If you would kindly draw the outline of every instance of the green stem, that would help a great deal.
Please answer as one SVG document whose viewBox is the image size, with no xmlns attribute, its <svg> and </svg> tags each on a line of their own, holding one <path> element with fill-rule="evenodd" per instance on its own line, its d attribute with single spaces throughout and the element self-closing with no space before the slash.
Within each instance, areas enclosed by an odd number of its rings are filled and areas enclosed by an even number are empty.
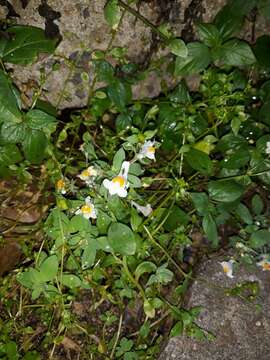
<svg viewBox="0 0 270 360">
<path fill-rule="evenodd" d="M 120 6 L 126 10 L 135 17 L 140 20 L 153 31 L 160 36 L 160 38 L 166 42 L 168 41 L 168 38 L 152 23 L 146 18 L 137 11 L 128 5 L 123 1 L 122 0 L 118 0 L 118 2 L 119 6 Z"/>
<path fill-rule="evenodd" d="M 137 287 L 141 294 L 144 301 L 146 298 L 146 296 L 144 290 L 138 281 L 134 278 L 129 269 L 127 264 L 127 260 L 126 256 L 123 256 L 123 260 L 117 258 L 120 262 L 122 265 L 131 282 Z"/>
<path fill-rule="evenodd" d="M 145 225 L 143 226 L 149 238 L 155 245 L 157 247 L 165 254 L 168 259 L 178 270 L 184 277 L 188 277 L 189 275 L 185 273 L 182 269 L 174 260 L 167 251 L 167 250 L 163 248 L 163 246 L 158 243 L 153 237 L 151 233 L 150 233 L 148 229 Z"/>
<path fill-rule="evenodd" d="M 170 212 L 173 207 L 175 203 L 175 199 L 174 199 L 171 204 L 165 217 L 164 218 L 154 230 L 153 229 L 152 236 L 155 235 L 164 224 L 170 215 Z"/>
</svg>

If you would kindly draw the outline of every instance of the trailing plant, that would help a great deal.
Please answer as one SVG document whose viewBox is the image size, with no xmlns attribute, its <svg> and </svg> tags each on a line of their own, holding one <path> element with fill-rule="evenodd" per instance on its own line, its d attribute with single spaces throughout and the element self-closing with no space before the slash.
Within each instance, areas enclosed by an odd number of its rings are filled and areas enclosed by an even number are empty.
<svg viewBox="0 0 270 360">
<path fill-rule="evenodd" d="M 39 100 L 42 90 L 37 93 L 30 108 L 21 105 L 20 96 L 6 69 L 5 63 L 26 64 L 33 61 L 40 52 L 53 52 L 57 44 L 46 39 L 40 29 L 18 26 L 7 28 L 8 37 L 0 39 L 0 53 L 2 68 L 0 75 L 0 172 L 5 176 L 29 177 L 38 167 L 42 167 L 44 187 L 56 197 L 44 225 L 44 239 L 30 257 L 30 264 L 17 270 L 16 281 L 11 273 L 3 282 L 1 293 L 6 294 L 15 284 L 23 286 L 14 295 L 18 303 L 15 311 L 11 298 L 2 301 L 12 319 L 0 321 L 11 331 L 0 336 L 0 358 L 38 359 L 39 355 L 32 350 L 46 351 L 51 359 L 56 356 L 59 344 L 66 344 L 70 336 L 85 336 L 90 343 L 82 356 L 98 359 L 156 359 L 163 336 L 156 331 L 169 316 L 172 320 L 170 335 L 174 337 L 183 333 L 202 339 L 213 338 L 195 323 L 201 308 L 183 309 L 183 295 L 193 278 L 192 269 L 186 260 L 187 250 L 192 250 L 198 236 L 206 244 L 207 252 L 215 252 L 223 246 L 234 248 L 233 259 L 222 264 L 226 274 L 232 278 L 234 265 L 241 263 L 269 270 L 269 221 L 267 192 L 270 185 L 270 166 L 269 97 L 268 63 L 261 50 L 268 44 L 267 35 L 251 45 L 235 37 L 252 8 L 268 18 L 269 6 L 265 1 L 230 1 L 218 14 L 211 24 L 197 24 L 198 41 L 186 44 L 165 25 L 156 27 L 135 10 L 132 1 L 109 0 L 104 9 L 106 19 L 111 29 L 112 37 L 106 51 L 93 51 L 91 60 L 95 74 L 86 109 L 73 112 L 67 123 L 57 120 L 56 114 L 47 113 Z M 132 100 L 132 86 L 145 76 L 137 65 L 129 62 L 123 48 L 113 47 L 113 40 L 127 11 L 158 34 L 162 43 L 168 50 L 168 71 L 179 81 L 175 88 L 163 92 L 157 99 Z M 46 330 L 42 330 L 43 338 L 37 349 L 26 335 L 36 333 L 25 319 L 34 312 Z M 198 91 L 191 92 L 182 76 L 196 73 L 201 77 Z M 90 301 L 89 309 L 85 310 L 93 322 L 89 324 L 74 307 L 86 298 Z M 33 39 L 38 46 L 29 50 L 29 45 Z M 21 335 L 12 321 L 23 328 Z"/>
</svg>

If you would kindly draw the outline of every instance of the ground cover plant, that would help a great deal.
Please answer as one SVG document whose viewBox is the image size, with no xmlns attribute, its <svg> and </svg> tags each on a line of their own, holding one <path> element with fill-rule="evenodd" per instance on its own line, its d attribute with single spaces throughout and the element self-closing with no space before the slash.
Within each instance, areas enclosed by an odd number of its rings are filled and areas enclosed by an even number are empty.
<svg viewBox="0 0 270 360">
<path fill-rule="evenodd" d="M 81 359 L 157 359 L 162 343 L 167 336 L 175 336 L 185 333 L 203 340 L 214 337 L 197 326 L 195 320 L 201 308 L 183 309 L 183 297 L 193 277 L 193 262 L 203 254 L 214 254 L 221 248 L 232 248 L 234 255 L 222 263 L 221 270 L 229 277 L 233 276 L 233 269 L 240 263 L 269 270 L 269 235 L 270 137 L 269 126 L 270 90 L 268 49 L 270 37 L 264 34 L 252 45 L 237 37 L 250 11 L 259 12 L 269 19 L 270 4 L 266 1 L 230 1 L 218 14 L 211 24 L 197 24 L 198 40 L 187 44 L 175 36 L 165 24 L 157 28 L 136 11 L 132 1 L 108 0 L 103 13 L 111 29 L 111 40 L 105 51 L 93 51 L 91 61 L 95 72 L 87 108 L 72 111 L 68 119 L 58 116 L 58 111 L 42 100 L 42 87 L 35 94 L 30 108 L 25 106 L 8 70 L 8 64 L 27 64 L 34 61 L 40 52 L 52 53 L 58 44 L 47 39 L 40 28 L 8 24 L 0 41 L 1 72 L 0 79 L 0 174 L 7 181 L 14 177 L 21 188 L 32 180 L 47 206 L 44 215 L 35 227 L 18 237 L 24 256 L 18 267 L 1 280 L 0 321 L 0 359 L 76 358 Z M 132 86 L 150 71 L 128 61 L 123 48 L 114 47 L 113 41 L 124 17 L 129 12 L 154 30 L 169 53 L 149 66 L 167 72 L 178 82 L 172 89 L 165 85 L 159 98 L 136 100 L 132 99 Z M 199 73 L 200 85 L 196 91 L 189 91 L 184 76 Z M 3 229 L 1 241 L 5 243 L 10 227 Z M 89 74 L 82 73 L 87 82 Z"/>
</svg>

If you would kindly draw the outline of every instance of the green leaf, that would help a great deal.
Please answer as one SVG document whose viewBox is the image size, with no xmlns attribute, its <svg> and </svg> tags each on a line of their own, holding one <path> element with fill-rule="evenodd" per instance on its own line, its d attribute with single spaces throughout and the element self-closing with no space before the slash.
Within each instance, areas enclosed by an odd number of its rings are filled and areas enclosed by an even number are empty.
<svg viewBox="0 0 270 360">
<path fill-rule="evenodd" d="M 51 39 L 46 38 L 43 30 L 36 27 L 19 25 L 8 28 L 8 32 L 12 34 L 12 39 L 7 42 L 2 53 L 2 60 L 9 63 L 25 65 L 35 61 L 39 53 L 53 53 L 55 49 L 56 45 L 56 41 Z"/>
<path fill-rule="evenodd" d="M 22 121 L 21 114 L 19 110 L 18 105 L 17 99 L 14 93 L 14 89 L 10 80 L 8 76 L 1 70 L 0 71 L 0 122 L 5 121 L 11 123 L 9 122 L 14 122 L 18 123 Z"/>
<path fill-rule="evenodd" d="M 270 0 L 258 0 L 258 2 L 257 6 L 261 14 L 268 20 L 270 19 Z"/>
<path fill-rule="evenodd" d="M 1 129 L 1 135 L 0 139 L 5 143 L 11 143 L 16 144 L 14 143 L 22 142 L 25 138 L 27 133 L 27 129 L 24 124 L 25 123 L 21 123 L 9 122 L 7 121 L 2 124 Z"/>
<path fill-rule="evenodd" d="M 242 71 L 241 71 L 237 68 L 232 72 L 233 78 L 234 90 L 244 90 L 246 87 L 248 83 L 248 80 L 246 74 Z M 238 132 L 235 131 L 232 125 L 232 129 L 235 135 L 237 135 Z"/>
<path fill-rule="evenodd" d="M 33 286 L 33 289 L 31 297 L 32 297 L 32 301 L 33 300 L 39 299 L 37 298 L 41 295 L 43 288 L 40 284 Z"/>
<path fill-rule="evenodd" d="M 134 176 L 138 176 L 142 175 L 143 171 L 141 166 L 140 164 L 135 162 L 136 163 L 132 163 L 130 166 L 129 170 L 129 174 L 136 175 Z"/>
<path fill-rule="evenodd" d="M 235 211 L 235 212 L 243 222 L 249 225 L 251 225 L 253 222 L 253 220 L 249 210 L 244 204 L 240 203 L 237 207 Z"/>
<path fill-rule="evenodd" d="M 129 129 L 132 124 L 132 120 L 130 116 L 130 115 L 122 113 L 117 116 L 115 126 L 116 124 L 116 129 L 118 133 L 125 130 Z"/>
<path fill-rule="evenodd" d="M 62 279 L 62 283 L 63 285 L 72 289 L 77 288 L 75 287 L 80 287 L 82 283 L 81 279 L 77 276 L 72 274 L 63 274 L 61 278 Z"/>
<path fill-rule="evenodd" d="M 256 230 L 253 234 L 252 232 L 249 242 L 249 243 L 251 247 L 257 249 L 262 247 L 266 245 L 269 245 L 270 241 L 270 233 L 268 230 L 262 229 L 257 231 Z"/>
<path fill-rule="evenodd" d="M 46 101 L 41 99 L 37 99 L 35 107 L 36 109 L 41 110 L 41 111 L 54 117 L 57 117 L 58 113 L 57 109 L 53 105 Z"/>
<path fill-rule="evenodd" d="M 128 226 L 121 223 L 112 223 L 109 228 L 108 233 L 108 241 L 113 250 L 117 253 L 119 253 L 122 255 L 134 255 L 136 251 L 136 240 L 133 232 L 132 231 Z"/>
<path fill-rule="evenodd" d="M 129 212 L 127 212 L 127 208 L 126 207 L 123 203 L 121 199 L 117 196 L 112 196 L 108 198 L 107 203 L 109 208 L 113 213 L 116 216 L 117 220 L 122 221 L 128 218 L 129 216 Z"/>
<path fill-rule="evenodd" d="M 45 155 L 45 151 L 48 143 L 47 138 L 44 133 L 43 131 L 37 130 L 32 130 L 28 132 L 27 131 L 25 139 L 23 141 L 23 149 L 26 159 L 30 161 L 31 163 L 36 164 L 40 164 L 43 159 Z"/>
<path fill-rule="evenodd" d="M 100 249 L 106 252 L 110 252 L 109 253 L 113 252 L 113 250 L 109 244 L 108 239 L 106 236 L 101 236 L 103 237 L 98 237 L 96 240 L 97 249 Z"/>
<path fill-rule="evenodd" d="M 244 187 L 235 181 L 233 180 L 222 180 L 218 181 L 210 181 L 208 187 L 209 194 L 212 199 L 216 201 L 223 202 L 232 202 L 240 198 L 242 195 L 244 191 Z"/>
<path fill-rule="evenodd" d="M 97 223 L 97 227 L 100 235 L 107 234 L 108 229 L 110 224 L 111 224 L 112 220 L 110 216 L 108 216 L 105 212 L 101 211 L 98 212 Z"/>
<path fill-rule="evenodd" d="M 217 247 L 218 245 L 219 240 L 218 237 L 217 226 L 211 214 L 209 214 L 205 216 L 204 215 L 202 225 L 205 233 L 210 242 L 212 243 L 213 247 Z"/>
<path fill-rule="evenodd" d="M 6 145 L 4 146 L 0 146 L 0 164 L 3 163 L 3 165 L 7 166 L 8 165 L 14 164 L 21 161 L 22 159 L 21 153 L 16 145 Z"/>
<path fill-rule="evenodd" d="M 136 232 L 141 224 L 142 224 L 143 220 L 142 218 L 134 208 L 132 208 L 131 211 L 131 217 L 130 222 L 132 229 L 132 230 Z"/>
<path fill-rule="evenodd" d="M 6 357 L 4 358 L 7 360 L 17 360 L 19 359 L 19 355 L 17 351 L 17 346 L 15 342 L 13 341 L 9 341 L 4 345 Z"/>
<path fill-rule="evenodd" d="M 190 193 L 190 195 L 194 204 L 195 207 L 199 214 L 202 216 L 208 213 L 210 209 L 209 208 L 210 205 L 208 197 L 206 193 Z"/>
<path fill-rule="evenodd" d="M 253 212 L 257 215 L 260 215 L 262 212 L 264 208 L 264 204 L 261 198 L 258 194 L 255 194 L 252 198 L 252 208 Z"/>
<path fill-rule="evenodd" d="M 223 41 L 225 41 L 230 38 L 238 32 L 239 32 L 244 22 L 244 17 L 241 13 L 237 12 L 233 12 L 230 6 L 226 5 L 218 12 L 214 20 L 214 23 L 218 29 Z"/>
<path fill-rule="evenodd" d="M 124 355 L 124 356 L 123 360 L 139 360 L 137 353 L 136 353 L 132 351 L 133 352 L 126 352 Z"/>
<path fill-rule="evenodd" d="M 33 278 L 31 272 L 32 271 L 25 271 L 27 272 L 19 273 L 16 277 L 17 281 L 23 286 L 31 289 L 33 284 Z"/>
<path fill-rule="evenodd" d="M 256 42 L 253 48 L 256 58 L 260 66 L 266 69 L 270 69 L 270 36 L 268 35 L 264 35 L 258 38 L 257 38 Z"/>
<path fill-rule="evenodd" d="M 108 62 L 104 60 L 96 60 L 95 62 L 94 60 L 95 69 L 98 81 L 103 81 L 109 84 L 110 83 L 114 80 L 114 69 L 112 65 Z"/>
<path fill-rule="evenodd" d="M 182 39 L 173 39 L 169 41 L 168 47 L 173 54 L 180 57 L 184 58 L 187 57 L 188 53 L 188 49 L 187 49 L 186 45 Z"/>
<path fill-rule="evenodd" d="M 104 16 L 107 22 L 112 29 L 116 30 L 120 21 L 121 17 L 121 13 L 120 9 L 118 5 L 118 1 L 116 0 L 108 0 L 104 8 Z"/>
<path fill-rule="evenodd" d="M 250 159 L 250 155 L 246 148 L 242 148 L 244 149 L 239 149 L 235 151 L 228 151 L 229 155 L 225 155 L 225 159 L 220 162 L 222 163 L 220 163 L 223 168 L 230 169 L 239 169 L 243 167 L 248 163 Z"/>
<path fill-rule="evenodd" d="M 232 39 L 223 44 L 215 53 L 215 58 L 218 58 L 224 64 L 230 66 L 243 66 L 250 65 L 256 62 L 256 59 L 252 50 L 248 43 L 244 41 L 236 39 Z"/>
<path fill-rule="evenodd" d="M 145 262 L 140 263 L 137 267 L 134 274 L 136 274 L 135 275 L 136 280 L 140 280 L 139 279 L 144 273 L 148 273 L 155 272 L 157 268 L 157 267 L 153 262 L 147 261 L 143 261 Z"/>
<path fill-rule="evenodd" d="M 170 209 L 170 214 L 164 224 L 164 226 L 163 224 L 165 230 L 170 232 L 175 230 L 176 229 L 181 226 L 186 226 L 188 223 L 190 219 L 189 217 L 183 210 L 176 206 L 173 206 L 171 210 Z"/>
<path fill-rule="evenodd" d="M 177 86 L 172 92 L 173 93 L 169 94 L 169 98 L 171 102 L 181 103 L 185 104 L 190 102 L 191 100 L 190 94 L 189 93 L 188 88 L 186 84 L 182 79 L 181 81 Z"/>
<path fill-rule="evenodd" d="M 58 260 L 56 255 L 52 255 L 44 260 L 41 265 L 39 270 L 40 272 L 40 278 L 43 282 L 52 281 L 55 277 L 57 275 L 58 269 Z"/>
<path fill-rule="evenodd" d="M 145 315 L 149 318 L 154 318 L 155 316 L 155 309 L 151 303 L 148 299 L 145 299 L 143 306 L 144 308 Z"/>
<path fill-rule="evenodd" d="M 215 25 L 214 24 L 202 23 L 197 25 L 197 29 L 200 39 L 201 40 L 205 43 L 204 44 L 210 47 L 215 47 L 220 45 L 222 41 L 219 31 Z"/>
<path fill-rule="evenodd" d="M 141 188 L 142 186 L 140 178 L 131 174 L 129 174 L 128 177 L 128 181 L 131 188 Z"/>
<path fill-rule="evenodd" d="M 243 0 L 230 0 L 229 3 L 229 5 L 231 12 L 236 14 L 244 16 L 249 14 L 249 13 L 257 4 L 257 0 L 247 0 L 249 1 Z"/>
<path fill-rule="evenodd" d="M 51 116 L 40 110 L 31 110 L 26 114 L 25 119 L 27 124 L 31 129 L 36 130 L 42 130 L 47 127 L 49 126 L 57 121 L 55 117 Z"/>
<path fill-rule="evenodd" d="M 264 82 L 261 87 L 259 91 L 260 97 L 264 102 L 270 99 L 270 80 L 268 80 Z"/>
<path fill-rule="evenodd" d="M 218 151 L 224 152 L 233 150 L 236 151 L 240 148 L 244 148 L 248 149 L 248 145 L 247 141 L 244 137 L 237 135 L 237 136 L 231 133 L 228 134 L 223 136 L 219 142 L 216 148 L 217 152 Z"/>
<path fill-rule="evenodd" d="M 259 117 L 262 122 L 268 125 L 270 125 L 270 100 L 269 100 L 265 102 L 259 111 Z"/>
<path fill-rule="evenodd" d="M 207 175 L 211 175 L 213 171 L 213 166 L 211 161 L 208 155 L 205 153 L 199 150 L 192 148 L 186 153 L 185 154 L 185 158 L 187 162 L 193 169 L 202 173 L 203 174 Z"/>
<path fill-rule="evenodd" d="M 121 167 L 122 164 L 125 159 L 125 152 L 123 148 L 121 147 L 115 154 L 113 159 L 112 170 L 117 173 L 120 171 Z"/>
<path fill-rule="evenodd" d="M 183 331 L 183 325 L 182 321 L 178 321 L 172 328 L 170 332 L 170 337 L 173 337 L 182 335 Z"/>
<path fill-rule="evenodd" d="M 131 101 L 132 97 L 131 86 L 128 84 L 118 79 L 116 79 L 107 87 L 108 95 L 110 99 L 120 111 L 124 111 L 125 110 L 125 106 Z"/>
<path fill-rule="evenodd" d="M 167 284 L 167 283 L 172 281 L 174 276 L 173 272 L 165 267 L 166 265 L 166 264 L 164 265 L 159 267 L 156 272 L 156 277 L 158 282 L 162 284 Z"/>
<path fill-rule="evenodd" d="M 122 338 L 118 347 L 117 348 L 116 356 L 117 358 L 122 356 L 125 353 L 132 349 L 133 345 L 134 344 L 132 340 L 128 340 L 127 338 Z"/>
<path fill-rule="evenodd" d="M 147 322 L 143 322 L 145 323 L 140 327 L 139 334 L 143 339 L 146 339 L 148 336 L 151 330 L 151 329 L 150 325 L 148 321 L 145 321 Z"/>
<path fill-rule="evenodd" d="M 188 75 L 198 73 L 206 68 L 210 63 L 211 59 L 210 52 L 208 47 L 202 43 L 196 42 L 187 44 L 188 52 L 188 56 L 185 58 L 177 57 L 175 64 L 175 75 Z"/>
<path fill-rule="evenodd" d="M 81 257 L 82 269 L 84 270 L 93 266 L 95 261 L 96 255 L 97 245 L 95 240 L 93 239 L 88 239 L 87 244 L 84 249 L 83 253 Z"/>
<path fill-rule="evenodd" d="M 78 232 L 83 231 L 87 233 L 92 233 L 92 227 L 91 222 L 87 219 L 80 215 L 77 215 L 73 216 L 69 223 L 69 231 L 70 233 L 74 233 Z"/>
</svg>

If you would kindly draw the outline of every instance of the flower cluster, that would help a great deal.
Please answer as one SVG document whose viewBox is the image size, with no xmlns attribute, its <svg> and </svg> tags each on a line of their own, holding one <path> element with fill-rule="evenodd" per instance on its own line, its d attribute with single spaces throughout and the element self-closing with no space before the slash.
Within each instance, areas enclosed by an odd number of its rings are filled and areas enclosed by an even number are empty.
<svg viewBox="0 0 270 360">
<path fill-rule="evenodd" d="M 130 162 L 126 161 L 125 160 L 122 164 L 121 169 L 118 175 L 111 180 L 105 179 L 103 182 L 104 187 L 108 190 L 110 195 L 118 195 L 118 196 L 123 198 L 127 196 L 127 190 L 129 186 L 128 179 L 128 173 L 130 165 Z"/>
<path fill-rule="evenodd" d="M 221 265 L 226 276 L 230 278 L 233 278 L 233 264 L 235 261 L 231 259 L 232 260 L 220 262 L 220 266 Z M 257 266 L 262 268 L 263 271 L 270 271 L 270 263 L 269 256 L 267 255 L 263 255 L 260 261 L 256 263 Z M 239 248 L 239 245 L 238 246 Z"/>
<path fill-rule="evenodd" d="M 141 146 L 137 154 L 135 155 L 133 160 L 129 161 L 123 160 L 119 173 L 110 179 L 108 178 L 103 179 L 102 185 L 108 192 L 110 196 L 116 195 L 121 198 L 126 198 L 128 195 L 129 184 L 128 177 L 131 164 L 139 160 L 147 159 L 155 161 L 156 141 L 146 140 Z M 102 179 L 102 172 L 97 168 L 93 166 L 89 166 L 76 176 L 85 183 L 90 188 L 97 190 L 97 179 L 101 177 Z M 90 196 L 87 196 L 83 205 L 75 211 L 75 215 L 81 215 L 87 219 L 96 219 L 98 214 L 93 201 Z M 152 208 L 150 204 L 143 206 L 132 200 L 130 203 L 137 211 L 141 213 L 146 217 L 152 213 Z M 66 181 L 62 178 L 56 182 L 56 191 L 64 196 L 67 192 L 67 188 Z"/>
<path fill-rule="evenodd" d="M 258 263 L 257 261 L 257 266 L 261 267 L 263 271 L 269 271 L 270 269 L 270 261 L 268 256 L 267 255 L 263 255 L 260 261 Z"/>
<path fill-rule="evenodd" d="M 224 261 L 220 263 L 223 269 L 223 270 L 227 277 L 231 278 L 235 277 L 233 275 L 233 266 L 234 260 L 230 260 L 228 261 Z"/>
</svg>

